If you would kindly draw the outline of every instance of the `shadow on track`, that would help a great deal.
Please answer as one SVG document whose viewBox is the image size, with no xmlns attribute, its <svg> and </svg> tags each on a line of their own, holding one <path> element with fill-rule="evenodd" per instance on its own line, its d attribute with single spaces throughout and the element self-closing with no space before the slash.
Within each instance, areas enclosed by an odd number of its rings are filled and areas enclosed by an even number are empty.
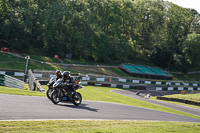
<svg viewBox="0 0 200 133">
<path fill-rule="evenodd" d="M 68 107 L 76 109 L 81 109 L 95 112 L 98 112 L 99 109 L 97 109 L 91 108 L 86 106 L 89 104 L 81 104 L 78 106 L 66 104 L 56 104 L 59 106 Z"/>
</svg>

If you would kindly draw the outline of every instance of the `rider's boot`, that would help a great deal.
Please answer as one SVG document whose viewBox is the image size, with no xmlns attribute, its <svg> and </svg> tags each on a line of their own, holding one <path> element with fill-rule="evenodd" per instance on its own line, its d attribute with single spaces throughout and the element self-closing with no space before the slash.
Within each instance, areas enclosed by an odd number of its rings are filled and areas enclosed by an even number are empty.
<svg viewBox="0 0 200 133">
<path fill-rule="evenodd" d="M 65 97 L 67 94 L 69 93 L 64 89 L 63 89 Z"/>
</svg>

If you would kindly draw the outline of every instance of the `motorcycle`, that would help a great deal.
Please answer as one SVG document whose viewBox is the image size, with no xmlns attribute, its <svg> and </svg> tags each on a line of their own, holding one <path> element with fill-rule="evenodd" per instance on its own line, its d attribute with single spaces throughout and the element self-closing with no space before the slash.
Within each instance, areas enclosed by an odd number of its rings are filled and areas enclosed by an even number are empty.
<svg viewBox="0 0 200 133">
<path fill-rule="evenodd" d="M 48 91 L 47 89 L 46 94 L 49 100 L 51 100 L 51 94 L 53 91 L 53 84 L 55 83 L 56 79 L 52 77 L 47 84 L 48 88 Z"/>
<path fill-rule="evenodd" d="M 74 105 L 79 106 L 77 105 L 81 104 L 82 100 L 82 97 L 80 93 L 75 91 L 82 88 L 82 87 L 80 83 L 79 81 L 79 83 L 74 85 L 74 91 L 72 92 L 73 91 L 68 91 L 68 92 L 64 89 L 63 84 L 63 79 L 60 79 L 56 81 L 53 85 L 54 90 L 51 95 L 51 101 L 55 104 L 57 104 L 62 101 L 63 102 L 72 102 Z"/>
</svg>

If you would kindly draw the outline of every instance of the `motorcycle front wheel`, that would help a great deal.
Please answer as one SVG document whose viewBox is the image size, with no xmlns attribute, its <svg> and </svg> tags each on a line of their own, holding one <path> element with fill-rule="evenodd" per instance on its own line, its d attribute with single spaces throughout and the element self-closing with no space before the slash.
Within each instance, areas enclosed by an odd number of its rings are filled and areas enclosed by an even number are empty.
<svg viewBox="0 0 200 133">
<path fill-rule="evenodd" d="M 81 104 L 82 100 L 82 97 L 80 93 L 79 92 L 75 92 L 77 93 L 73 94 L 73 100 L 72 100 L 74 105 L 79 106 L 77 105 Z"/>
<path fill-rule="evenodd" d="M 53 90 L 54 89 L 50 88 L 46 91 L 46 94 L 49 100 L 50 99 L 51 101 L 51 94 Z"/>
<path fill-rule="evenodd" d="M 60 96 L 58 91 L 53 91 L 51 95 L 51 101 L 55 104 L 59 103 L 60 101 Z"/>
</svg>

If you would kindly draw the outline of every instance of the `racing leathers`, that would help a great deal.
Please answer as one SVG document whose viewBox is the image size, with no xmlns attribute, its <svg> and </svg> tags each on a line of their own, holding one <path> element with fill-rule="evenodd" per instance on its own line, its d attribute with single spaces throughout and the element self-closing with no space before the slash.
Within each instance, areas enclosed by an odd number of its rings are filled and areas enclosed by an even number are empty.
<svg viewBox="0 0 200 133">
<path fill-rule="evenodd" d="M 69 76 L 70 77 L 64 78 L 63 79 L 63 85 L 68 94 L 70 94 L 75 91 L 74 88 L 75 83 L 74 78 Z"/>
</svg>

